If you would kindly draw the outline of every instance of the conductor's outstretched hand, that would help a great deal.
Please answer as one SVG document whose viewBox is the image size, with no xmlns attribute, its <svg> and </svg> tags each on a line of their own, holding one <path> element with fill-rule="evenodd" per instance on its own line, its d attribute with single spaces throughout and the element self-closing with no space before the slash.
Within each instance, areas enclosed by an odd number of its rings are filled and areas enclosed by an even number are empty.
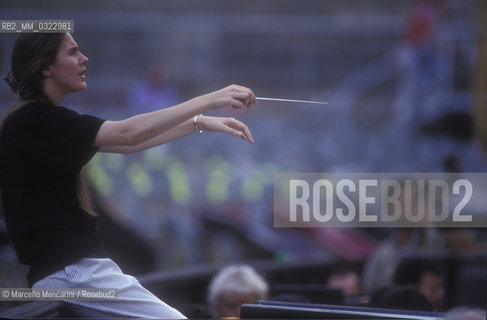
<svg viewBox="0 0 487 320">
<path fill-rule="evenodd" d="M 205 100 L 205 104 L 208 109 L 216 109 L 229 106 L 236 108 L 247 107 L 248 109 L 251 105 L 256 103 L 256 98 L 252 90 L 246 87 L 241 86 L 233 84 L 217 91 L 212 92 L 202 96 L 200 98 Z"/>
<path fill-rule="evenodd" d="M 197 118 L 198 123 L 198 127 L 205 131 L 218 132 L 222 132 L 230 134 L 234 136 L 239 137 L 248 142 L 252 144 L 254 143 L 251 133 L 247 126 L 243 123 L 233 118 L 221 117 L 201 116 Z"/>
<path fill-rule="evenodd" d="M 196 99 L 200 99 L 206 110 L 217 109 L 230 106 L 234 108 L 240 108 L 245 107 L 250 108 L 251 105 L 257 102 L 254 93 L 249 88 L 233 84 L 217 91 L 212 92 L 196 98 Z M 254 143 L 252 136 L 247 126 L 243 123 L 233 118 L 221 117 L 199 116 L 197 119 L 197 127 L 204 131 L 217 132 L 224 132 L 240 138 L 252 144 Z"/>
</svg>

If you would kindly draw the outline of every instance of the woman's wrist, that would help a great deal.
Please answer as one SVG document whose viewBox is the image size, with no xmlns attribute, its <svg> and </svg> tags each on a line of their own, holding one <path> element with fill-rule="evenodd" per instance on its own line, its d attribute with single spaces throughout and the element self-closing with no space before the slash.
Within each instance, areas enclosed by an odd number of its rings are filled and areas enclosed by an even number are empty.
<svg viewBox="0 0 487 320">
<path fill-rule="evenodd" d="M 195 98 L 194 99 L 195 105 L 197 106 L 196 110 L 197 114 L 200 114 L 205 112 L 211 109 L 211 100 L 208 96 L 208 94 L 204 94 L 206 95 L 199 96 Z"/>
<path fill-rule="evenodd" d="M 212 128 L 211 122 L 214 117 L 208 116 L 201 114 L 203 115 L 198 116 L 197 119 L 197 125 L 200 130 L 204 132 L 207 132 L 214 131 L 214 128 Z"/>
</svg>

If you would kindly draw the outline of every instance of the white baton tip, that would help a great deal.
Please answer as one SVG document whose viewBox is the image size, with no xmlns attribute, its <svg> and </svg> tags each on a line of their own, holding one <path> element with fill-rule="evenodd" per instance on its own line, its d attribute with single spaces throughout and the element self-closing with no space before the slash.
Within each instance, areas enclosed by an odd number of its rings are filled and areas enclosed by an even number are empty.
<svg viewBox="0 0 487 320">
<path fill-rule="evenodd" d="M 303 100 L 287 99 L 279 98 L 261 97 L 256 97 L 257 100 L 259 100 L 275 101 L 288 102 L 300 103 L 319 104 L 328 104 L 328 102 L 317 101 L 307 100 Z"/>
</svg>

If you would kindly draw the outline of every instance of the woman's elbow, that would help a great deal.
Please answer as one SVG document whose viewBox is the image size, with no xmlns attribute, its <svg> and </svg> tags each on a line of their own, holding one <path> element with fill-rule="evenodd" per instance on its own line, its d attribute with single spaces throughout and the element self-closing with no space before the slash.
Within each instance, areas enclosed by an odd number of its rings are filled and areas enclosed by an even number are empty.
<svg viewBox="0 0 487 320">
<path fill-rule="evenodd" d="M 144 142 L 154 134 L 153 130 L 141 130 L 135 126 L 128 124 L 124 121 L 108 122 L 102 125 L 96 139 L 100 146 L 120 146 L 133 147 L 138 145 Z"/>
<path fill-rule="evenodd" d="M 136 130 L 130 128 L 126 130 L 123 130 L 120 134 L 119 140 L 123 146 L 133 147 L 141 143 L 143 139 L 142 134 Z"/>
<path fill-rule="evenodd" d="M 120 139 L 124 142 L 123 143 L 124 146 L 133 147 L 139 144 L 140 143 L 139 139 L 140 140 L 136 135 L 126 134 L 127 135 L 122 135 L 124 136 Z"/>
</svg>

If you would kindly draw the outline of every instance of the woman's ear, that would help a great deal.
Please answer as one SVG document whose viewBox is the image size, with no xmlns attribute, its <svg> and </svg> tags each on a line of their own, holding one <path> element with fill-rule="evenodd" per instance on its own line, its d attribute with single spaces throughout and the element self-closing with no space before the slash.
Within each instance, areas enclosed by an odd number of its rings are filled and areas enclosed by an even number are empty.
<svg viewBox="0 0 487 320">
<path fill-rule="evenodd" d="M 42 70 L 41 73 L 46 77 L 50 77 L 51 73 L 50 66 L 49 68 Z"/>
</svg>

